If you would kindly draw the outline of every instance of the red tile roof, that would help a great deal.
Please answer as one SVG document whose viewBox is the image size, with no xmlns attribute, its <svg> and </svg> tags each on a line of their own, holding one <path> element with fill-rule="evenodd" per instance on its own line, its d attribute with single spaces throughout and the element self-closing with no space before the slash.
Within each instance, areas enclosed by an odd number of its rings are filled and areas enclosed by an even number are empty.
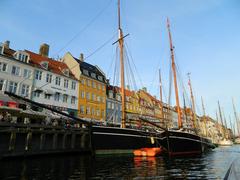
<svg viewBox="0 0 240 180">
<path fill-rule="evenodd" d="M 27 50 L 25 50 L 30 56 L 30 64 L 31 64 L 39 68 L 45 69 L 41 66 L 41 62 L 48 62 L 48 71 L 61 75 L 66 76 L 63 72 L 64 68 L 65 69 L 69 70 L 69 77 L 70 77 L 76 80 L 76 79 L 69 68 L 68 67 L 65 63 L 58 61 L 55 60 L 51 58 L 45 57 L 41 55 L 37 54 Z"/>
</svg>

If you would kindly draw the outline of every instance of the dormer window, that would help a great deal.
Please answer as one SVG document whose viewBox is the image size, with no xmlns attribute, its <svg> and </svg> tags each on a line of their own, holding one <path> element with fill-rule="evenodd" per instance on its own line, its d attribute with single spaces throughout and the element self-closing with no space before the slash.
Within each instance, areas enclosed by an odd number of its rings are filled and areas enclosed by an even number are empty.
<svg viewBox="0 0 240 180">
<path fill-rule="evenodd" d="M 26 52 L 22 51 L 17 51 L 14 55 L 14 57 L 20 61 L 27 63 L 29 63 L 29 56 Z"/>
<path fill-rule="evenodd" d="M 40 63 L 43 68 L 47 70 L 48 68 L 48 62 L 47 61 L 43 61 Z"/>
<path fill-rule="evenodd" d="M 63 71 L 62 71 L 65 76 L 69 76 L 69 69 L 63 69 Z"/>
<path fill-rule="evenodd" d="M 85 70 L 84 68 L 83 73 L 83 74 L 89 76 L 88 70 Z"/>
<path fill-rule="evenodd" d="M 103 77 L 102 76 L 98 76 L 98 80 L 103 81 Z"/>
<path fill-rule="evenodd" d="M 96 79 L 96 74 L 95 73 L 91 73 L 91 77 Z"/>
</svg>

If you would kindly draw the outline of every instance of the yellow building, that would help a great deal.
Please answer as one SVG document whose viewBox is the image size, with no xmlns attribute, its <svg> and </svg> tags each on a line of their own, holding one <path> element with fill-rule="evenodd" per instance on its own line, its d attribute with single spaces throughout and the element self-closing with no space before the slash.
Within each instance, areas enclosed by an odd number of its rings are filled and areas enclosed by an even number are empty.
<svg viewBox="0 0 240 180">
<path fill-rule="evenodd" d="M 98 66 L 94 66 L 88 63 L 84 62 L 84 59 L 82 53 L 79 59 L 73 57 L 69 52 L 65 54 L 63 58 L 63 62 L 69 67 L 74 75 L 78 80 L 79 81 L 78 106 L 78 116 L 81 118 L 89 119 L 94 120 L 98 120 L 105 121 L 106 117 L 106 79 L 105 75 L 102 71 Z"/>
</svg>

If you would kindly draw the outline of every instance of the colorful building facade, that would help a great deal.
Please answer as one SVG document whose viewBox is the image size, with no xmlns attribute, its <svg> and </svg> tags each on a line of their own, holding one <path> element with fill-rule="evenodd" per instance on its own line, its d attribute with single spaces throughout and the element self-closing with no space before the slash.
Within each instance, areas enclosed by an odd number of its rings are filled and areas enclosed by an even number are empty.
<svg viewBox="0 0 240 180">
<path fill-rule="evenodd" d="M 73 73 L 75 77 L 79 82 L 78 103 L 78 116 L 85 119 L 92 120 L 105 121 L 106 117 L 106 85 L 107 83 L 105 75 L 101 69 L 97 66 L 94 66 L 86 62 L 84 62 L 84 58 L 83 55 L 78 59 L 74 57 L 69 52 L 64 55 L 64 56 L 62 61 L 70 68 Z"/>
</svg>

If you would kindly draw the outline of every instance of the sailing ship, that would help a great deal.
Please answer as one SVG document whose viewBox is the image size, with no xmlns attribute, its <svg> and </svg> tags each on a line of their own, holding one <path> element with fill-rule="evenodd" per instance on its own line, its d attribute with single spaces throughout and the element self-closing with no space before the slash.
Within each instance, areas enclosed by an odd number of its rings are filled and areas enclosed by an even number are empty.
<svg viewBox="0 0 240 180">
<path fill-rule="evenodd" d="M 225 128 L 224 126 L 222 113 L 219 101 L 218 100 L 218 105 L 220 118 L 222 127 L 223 134 L 223 138 L 218 142 L 218 145 L 223 146 L 232 146 L 233 144 L 233 142 L 229 139 L 227 138 L 227 134 L 226 129 L 227 131 L 226 126 L 227 128 L 226 124 L 226 120 L 225 123 Z"/>
<path fill-rule="evenodd" d="M 121 88 L 120 86 L 121 92 L 121 100 L 122 104 L 121 107 L 122 111 L 121 122 L 121 126 L 119 127 L 97 126 L 96 125 L 92 126 L 92 139 L 96 154 L 111 154 L 118 153 L 116 154 L 122 153 L 133 154 L 135 150 L 143 148 L 154 148 L 158 147 L 159 149 L 163 137 L 161 135 L 164 130 L 161 129 L 161 127 L 157 127 L 149 121 L 145 120 L 144 122 L 150 124 L 156 128 L 141 129 L 136 129 L 126 125 L 125 100 L 125 85 L 124 62 L 124 57 L 123 53 L 124 43 L 124 38 L 127 36 L 124 36 L 121 26 L 120 5 L 120 0 L 118 0 L 118 32 L 119 36 L 117 41 L 119 45 L 120 52 L 120 56 Z M 143 121 L 140 118 L 139 121 Z"/>
<path fill-rule="evenodd" d="M 170 44 L 171 58 L 171 62 L 174 81 L 174 85 L 176 101 L 176 106 L 178 117 L 178 129 L 176 130 L 169 130 L 164 132 L 165 134 L 165 138 L 161 145 L 165 148 L 166 148 L 170 156 L 200 155 L 202 153 L 210 149 L 215 147 L 211 141 L 211 140 L 200 135 L 195 130 L 189 131 L 189 129 L 183 128 L 182 118 L 182 114 L 179 101 L 178 89 L 177 78 L 176 68 L 174 56 L 174 48 L 172 43 L 172 39 L 169 20 L 167 18 L 167 26 Z M 193 122 L 195 129 L 196 127 L 196 123 L 195 121 L 196 119 L 194 101 L 190 78 L 189 81 L 189 85 L 191 93 L 192 104 L 193 112 Z"/>
<path fill-rule="evenodd" d="M 240 137 L 239 126 L 239 119 L 237 114 L 236 109 L 234 102 L 234 100 L 232 97 L 232 101 L 234 113 L 236 126 L 237 130 L 237 134 L 234 140 L 235 145 L 236 144 L 240 144 L 240 139 L 239 135 Z M 234 132 L 235 128 L 236 127 L 232 128 Z"/>
</svg>

